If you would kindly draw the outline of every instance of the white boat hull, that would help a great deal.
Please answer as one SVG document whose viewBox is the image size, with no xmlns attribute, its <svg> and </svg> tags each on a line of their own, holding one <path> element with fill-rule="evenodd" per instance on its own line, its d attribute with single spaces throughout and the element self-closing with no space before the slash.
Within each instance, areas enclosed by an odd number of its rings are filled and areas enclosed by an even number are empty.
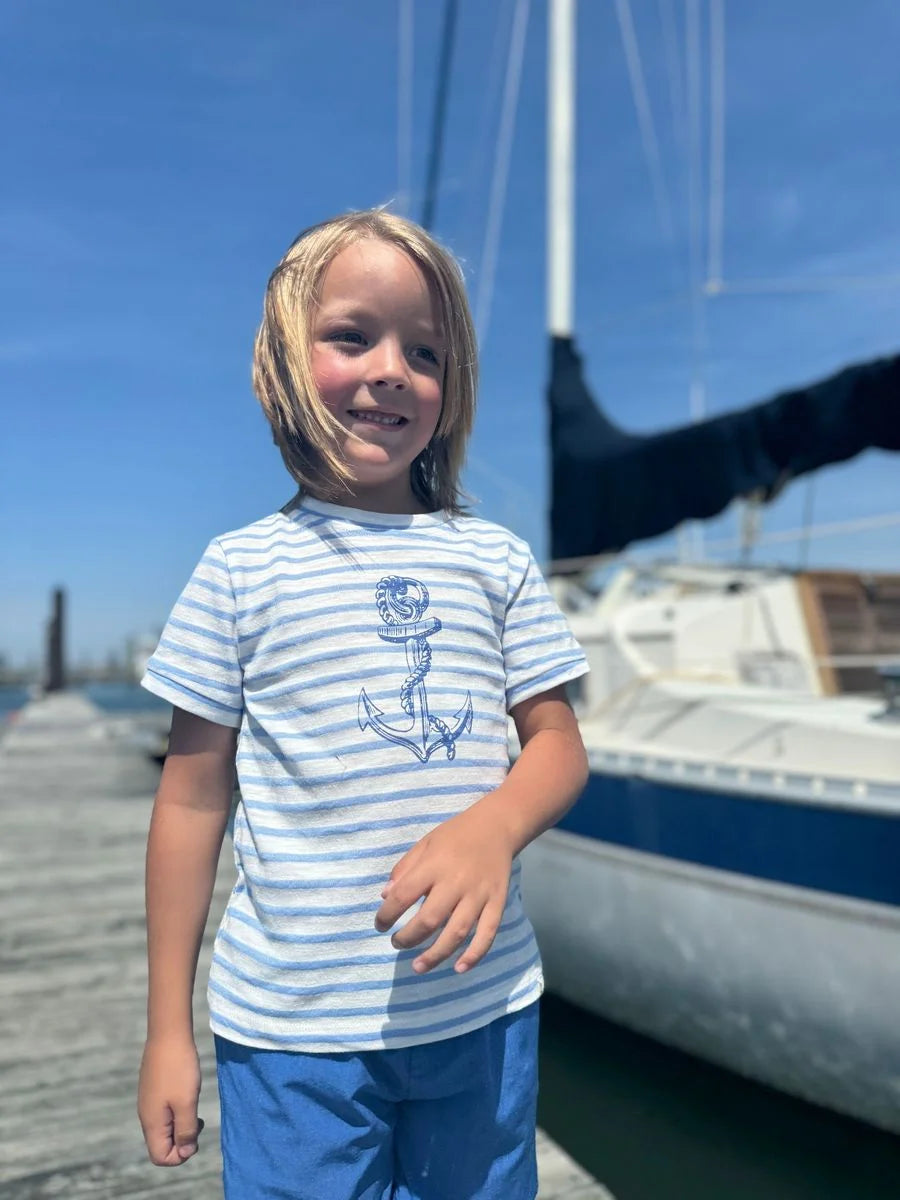
<svg viewBox="0 0 900 1200">
<path fill-rule="evenodd" d="M 523 854 L 523 894 L 541 946 L 548 988 L 592 1012 L 777 1088 L 895 1132 L 900 1132 L 900 909 L 704 867 L 628 849 L 569 832 L 552 829 Z"/>
</svg>

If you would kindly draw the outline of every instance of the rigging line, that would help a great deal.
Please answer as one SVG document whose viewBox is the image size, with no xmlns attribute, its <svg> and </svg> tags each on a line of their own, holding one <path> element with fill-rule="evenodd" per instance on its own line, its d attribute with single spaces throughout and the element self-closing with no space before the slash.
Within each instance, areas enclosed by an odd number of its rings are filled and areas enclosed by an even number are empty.
<svg viewBox="0 0 900 1200">
<path fill-rule="evenodd" d="M 437 81 L 429 158 L 421 223 L 426 230 L 432 230 L 436 206 L 436 198 L 442 158 L 447 100 L 449 88 L 458 4 L 456 0 L 446 0 Z"/>
<path fill-rule="evenodd" d="M 702 368 L 702 361 L 705 350 L 705 316 L 701 274 L 702 212 L 700 200 L 702 173 L 700 41 L 700 0 L 686 0 L 686 53 L 688 90 L 688 124 L 689 146 L 688 197 L 690 278 L 692 303 L 692 353 L 690 399 L 690 413 L 692 420 L 701 420 L 705 414 L 705 384 Z"/>
<path fill-rule="evenodd" d="M 723 268 L 724 208 L 725 146 L 725 31 L 724 0 L 710 0 L 710 39 L 709 54 L 710 64 L 709 197 L 707 282 L 713 284 L 721 281 Z"/>
<path fill-rule="evenodd" d="M 761 520 L 761 501 L 755 496 L 741 497 L 740 506 L 740 557 L 742 562 L 749 564 L 752 557 L 753 550 L 760 538 Z"/>
<path fill-rule="evenodd" d="M 805 568 L 808 564 L 808 559 L 810 539 L 810 531 L 813 527 L 813 518 L 815 495 L 815 486 L 816 476 L 814 472 L 807 482 L 804 500 L 803 523 L 803 534 L 798 549 L 798 567 Z"/>
<path fill-rule="evenodd" d="M 708 280 L 705 289 L 707 294 L 724 295 L 758 294 L 763 295 L 774 295 L 786 293 L 824 292 L 863 289 L 873 287 L 900 287 L 900 273 L 852 276 L 788 277 L 769 279 L 727 280 Z"/>
<path fill-rule="evenodd" d="M 689 266 L 691 305 L 691 359 L 689 393 L 690 419 L 695 422 L 703 420 L 706 414 L 706 379 L 705 375 L 706 329 L 705 299 L 702 288 L 702 225 L 703 215 L 700 200 L 702 173 L 700 25 L 700 0 L 685 0 L 685 46 L 687 86 Z M 703 559 L 705 533 L 700 523 L 692 523 L 689 530 L 693 545 L 692 558 Z"/>
<path fill-rule="evenodd" d="M 816 537 L 823 538 L 836 535 L 891 527 L 900 525 L 900 510 L 869 517 L 814 525 L 804 525 L 799 527 L 760 534 L 756 544 L 775 544 Z M 708 549 L 734 549 L 740 547 L 740 539 L 729 538 L 711 540 L 707 542 Z"/>
<path fill-rule="evenodd" d="M 463 191 L 469 197 L 462 218 L 462 229 L 467 230 L 475 228 L 484 211 L 484 203 L 477 184 L 488 177 L 488 158 L 490 142 L 491 115 L 500 108 L 500 94 L 503 82 L 504 47 L 508 41 L 515 0 L 504 0 L 496 5 L 495 27 L 487 74 L 488 83 L 484 93 L 485 98 L 477 141 L 466 170 Z"/>
<path fill-rule="evenodd" d="M 674 247 L 675 239 L 672 212 L 664 177 L 655 126 L 644 77 L 638 41 L 631 11 L 630 0 L 616 0 L 616 11 L 628 72 L 633 101 L 636 109 L 642 145 L 656 204 L 658 218 L 665 239 Z"/>
<path fill-rule="evenodd" d="M 498 472 L 494 463 L 490 463 L 470 453 L 467 456 L 467 466 L 491 481 L 491 483 L 498 486 L 505 499 L 509 502 L 517 515 L 521 515 L 525 512 L 531 512 L 535 507 L 536 496 L 533 490 L 529 490 L 509 477 Z"/>
<path fill-rule="evenodd" d="M 480 351 L 483 349 L 490 317 L 512 148 L 531 0 L 517 0 L 512 21 L 501 112 L 496 145 L 486 228 L 475 303 L 475 323 Z M 512 513 L 531 512 L 535 505 L 535 494 L 470 453 L 467 458 L 470 466 L 491 480 L 499 489 Z"/>
<path fill-rule="evenodd" d="M 488 210 L 484 246 L 480 268 L 475 308 L 475 323 L 479 344 L 483 348 L 490 316 L 512 147 L 513 142 L 530 5 L 530 0 L 517 0 L 511 33 L 502 108 Z"/>
<path fill-rule="evenodd" d="M 836 535 L 900 526 L 900 510 L 870 517 L 818 525 L 805 526 L 759 534 L 755 545 L 789 543 L 803 537 L 820 537 L 825 538 Z M 659 557 L 659 546 L 652 544 L 646 545 L 634 544 L 619 551 L 611 551 L 593 555 L 554 560 L 548 566 L 548 570 L 567 571 L 605 565 L 613 561 L 638 563 L 648 558 L 655 559 Z M 705 544 L 707 549 L 715 551 L 739 550 L 743 544 L 741 538 L 732 538 L 708 540 Z M 671 529 L 667 534 L 659 535 L 655 542 L 676 532 Z"/>
<path fill-rule="evenodd" d="M 670 295 L 663 299 L 627 307 L 621 307 L 614 310 L 598 310 L 591 322 L 584 322 L 582 326 L 582 334 L 587 345 L 602 332 L 638 324 L 637 332 L 646 339 L 647 331 L 641 324 L 651 318 L 685 309 L 690 303 L 690 296 L 686 293 Z"/>
<path fill-rule="evenodd" d="M 668 82 L 669 103 L 671 115 L 673 138 L 676 147 L 683 149 L 686 143 L 684 84 L 677 46 L 677 23 L 674 8 L 674 0 L 658 0 L 658 12 L 662 35 Z"/>
<path fill-rule="evenodd" d="M 413 57 L 414 35 L 414 0 L 398 0 L 398 77 L 397 100 L 397 191 L 396 204 L 401 214 L 408 214 L 411 208 L 413 127 Z"/>
</svg>

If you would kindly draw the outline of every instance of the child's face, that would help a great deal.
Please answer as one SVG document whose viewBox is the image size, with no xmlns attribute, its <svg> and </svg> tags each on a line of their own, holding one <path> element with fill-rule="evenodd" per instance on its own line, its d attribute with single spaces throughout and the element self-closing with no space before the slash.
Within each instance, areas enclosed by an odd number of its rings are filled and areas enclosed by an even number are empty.
<svg viewBox="0 0 900 1200">
<path fill-rule="evenodd" d="M 356 480 L 354 495 L 357 505 L 375 511 L 413 512 L 420 507 L 410 487 L 410 464 L 432 439 L 441 411 L 445 355 L 438 303 L 421 270 L 406 254 L 391 244 L 367 238 L 345 248 L 333 258 L 324 275 L 311 338 L 311 368 L 321 399 L 348 433 L 341 450 Z"/>
</svg>

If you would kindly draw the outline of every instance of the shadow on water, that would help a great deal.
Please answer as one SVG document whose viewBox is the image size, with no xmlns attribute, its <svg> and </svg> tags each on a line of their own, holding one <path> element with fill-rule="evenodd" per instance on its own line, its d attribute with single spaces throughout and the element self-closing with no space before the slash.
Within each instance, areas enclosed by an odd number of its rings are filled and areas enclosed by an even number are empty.
<svg viewBox="0 0 900 1200">
<path fill-rule="evenodd" d="M 753 1083 L 596 1018 L 551 995 L 542 1000 L 540 1125 L 620 1200 L 896 1200 L 900 1194 L 900 1139 Z"/>
</svg>

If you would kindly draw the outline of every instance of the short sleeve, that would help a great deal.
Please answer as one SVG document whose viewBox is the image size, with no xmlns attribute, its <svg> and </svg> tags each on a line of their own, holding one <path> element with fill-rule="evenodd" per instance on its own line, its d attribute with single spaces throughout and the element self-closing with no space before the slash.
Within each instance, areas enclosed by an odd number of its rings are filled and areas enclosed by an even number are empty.
<svg viewBox="0 0 900 1200">
<path fill-rule="evenodd" d="M 242 693 L 242 670 L 239 662 L 235 598 L 226 557 L 220 543 L 212 540 L 179 598 L 166 624 L 155 652 L 148 661 L 141 684 L 147 690 L 178 707 L 216 723 L 236 728 L 240 726 L 243 712 Z"/>
<path fill-rule="evenodd" d="M 551 595 L 539 568 L 527 546 L 521 543 L 511 546 L 508 596 L 502 643 L 505 672 L 508 711 L 522 701 L 586 674 L 589 668 L 584 654 L 571 632 L 564 616 Z"/>
</svg>

